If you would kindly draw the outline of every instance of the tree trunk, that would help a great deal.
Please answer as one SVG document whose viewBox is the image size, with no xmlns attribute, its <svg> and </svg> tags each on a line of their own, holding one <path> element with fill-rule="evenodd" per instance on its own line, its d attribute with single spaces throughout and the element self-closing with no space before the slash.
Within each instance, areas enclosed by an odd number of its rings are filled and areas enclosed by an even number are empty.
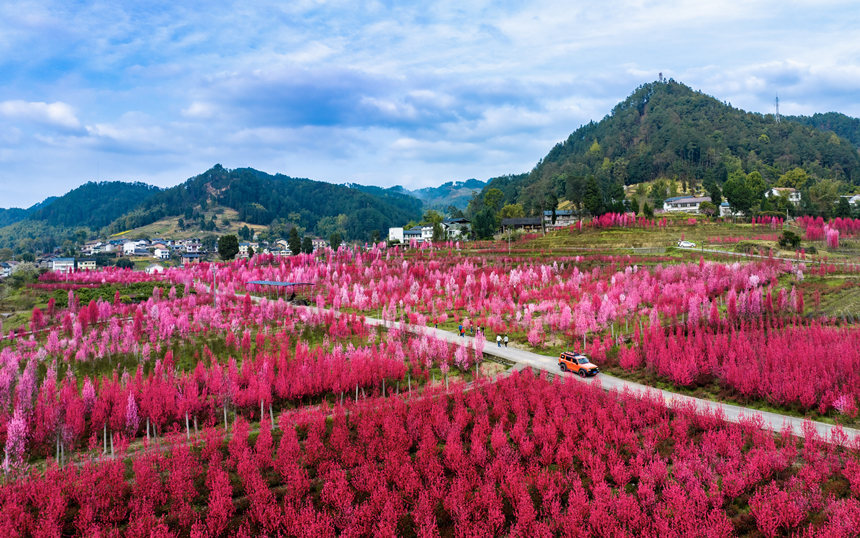
<svg viewBox="0 0 860 538">
<path fill-rule="evenodd" d="M 105 423 L 104 427 L 103 442 L 104 446 L 103 450 L 103 454 L 107 454 L 107 426 Z"/>
<path fill-rule="evenodd" d="M 226 403 L 223 408 L 223 414 L 224 418 L 225 430 L 226 432 L 228 430 L 227 413 L 227 408 Z"/>
<path fill-rule="evenodd" d="M 187 410 L 185 413 L 186 439 L 190 439 L 189 417 Z"/>
</svg>

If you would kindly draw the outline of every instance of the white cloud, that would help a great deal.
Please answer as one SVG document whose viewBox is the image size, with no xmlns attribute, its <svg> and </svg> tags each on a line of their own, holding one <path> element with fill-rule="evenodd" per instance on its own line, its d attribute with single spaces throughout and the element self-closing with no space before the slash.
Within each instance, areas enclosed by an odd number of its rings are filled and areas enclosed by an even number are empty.
<svg viewBox="0 0 860 538">
<path fill-rule="evenodd" d="M 186 108 L 181 111 L 182 115 L 189 118 L 200 119 L 207 119 L 212 117 L 215 113 L 215 108 L 212 104 L 198 101 L 194 101 Z"/>
<path fill-rule="evenodd" d="M 17 119 L 45 124 L 68 129 L 77 129 L 81 126 L 71 106 L 62 102 L 47 103 L 43 102 L 29 102 L 21 100 L 0 101 L 0 114 L 11 119 Z"/>
</svg>

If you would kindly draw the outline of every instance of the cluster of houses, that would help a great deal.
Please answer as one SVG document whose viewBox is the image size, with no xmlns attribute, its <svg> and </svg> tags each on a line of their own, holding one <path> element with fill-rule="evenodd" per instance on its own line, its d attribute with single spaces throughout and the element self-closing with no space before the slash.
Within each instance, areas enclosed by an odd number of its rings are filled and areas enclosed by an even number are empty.
<svg viewBox="0 0 860 538">
<path fill-rule="evenodd" d="M 504 233 L 510 230 L 539 231 L 545 229 L 550 230 L 568 227 L 576 223 L 576 219 L 572 210 L 556 210 L 553 218 L 553 211 L 544 211 L 543 217 L 531 217 L 505 218 L 501 219 L 501 229 Z M 433 241 L 433 225 L 423 225 L 410 228 L 396 227 L 389 228 L 388 241 L 406 244 L 414 242 L 421 243 Z M 466 240 L 470 238 L 472 230 L 470 220 L 465 218 L 451 218 L 442 220 L 441 224 L 447 240 Z"/>
<path fill-rule="evenodd" d="M 170 240 L 158 238 L 153 240 L 141 239 L 132 240 L 126 239 L 117 239 L 106 241 L 94 241 L 86 243 L 82 248 L 82 252 L 89 257 L 99 254 L 110 254 L 125 257 L 151 257 L 164 260 L 168 259 L 175 253 L 180 255 L 184 253 L 201 254 L 202 246 L 199 239 Z"/>
<path fill-rule="evenodd" d="M 432 241 L 433 235 L 433 225 L 426 225 L 424 226 L 415 226 L 411 228 L 397 227 L 389 228 L 388 240 L 391 242 L 408 243 L 415 241 L 419 243 L 428 242 Z M 452 240 L 463 240 L 469 238 L 471 231 L 471 222 L 465 218 L 449 218 L 440 223 L 447 239 Z"/>
<path fill-rule="evenodd" d="M 712 202 L 709 196 L 698 197 L 692 196 L 680 196 L 666 199 L 663 205 L 663 211 L 670 212 L 700 213 L 700 207 L 703 202 Z M 801 192 L 794 188 L 780 187 L 773 187 L 764 194 L 768 198 L 772 197 L 783 196 L 796 207 L 800 205 L 802 199 Z M 740 216 L 740 214 L 732 209 L 728 202 L 724 201 L 720 204 L 719 211 L 719 216 L 723 217 L 732 216 Z M 854 206 L 860 206 L 860 193 L 855 195 L 845 196 L 849 203 Z"/>
<path fill-rule="evenodd" d="M 152 240 L 142 239 L 126 240 L 118 239 L 106 241 L 94 241 L 86 243 L 81 250 L 85 256 L 94 256 L 104 254 L 120 257 L 150 258 L 158 261 L 179 260 L 182 265 L 197 263 L 210 254 L 204 249 L 200 240 L 196 238 L 174 240 L 158 238 Z M 272 243 L 240 241 L 238 257 L 247 258 L 254 253 L 270 253 L 282 256 L 288 256 L 292 254 L 286 239 L 282 239 Z M 48 258 L 41 265 L 54 271 L 65 273 L 96 268 L 96 260 L 88 258 Z M 313 249 L 316 250 L 328 246 L 328 242 L 318 238 L 312 238 Z M 162 272 L 165 268 L 156 262 L 146 268 L 147 273 Z"/>
</svg>

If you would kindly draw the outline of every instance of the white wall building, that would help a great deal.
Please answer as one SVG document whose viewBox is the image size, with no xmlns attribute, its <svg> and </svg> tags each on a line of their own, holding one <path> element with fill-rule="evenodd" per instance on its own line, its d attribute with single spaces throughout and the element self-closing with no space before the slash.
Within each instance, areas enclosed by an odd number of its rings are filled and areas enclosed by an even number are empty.
<svg viewBox="0 0 860 538">
<path fill-rule="evenodd" d="M 404 240 L 404 227 L 393 227 L 389 228 L 388 239 L 390 241 L 397 241 L 403 244 Z"/>
<path fill-rule="evenodd" d="M 769 190 L 765 193 L 765 197 L 786 196 L 790 202 L 796 206 L 800 204 L 801 200 L 801 192 L 793 188 L 781 187 L 774 187 Z"/>
<path fill-rule="evenodd" d="M 676 212 L 699 213 L 699 207 L 702 202 L 711 202 L 711 197 L 673 197 L 665 200 L 663 206 L 663 210 L 667 212 Z"/>
<path fill-rule="evenodd" d="M 74 258 L 54 258 L 52 261 L 52 271 L 60 273 L 70 273 L 74 271 L 75 267 L 75 262 Z"/>
</svg>

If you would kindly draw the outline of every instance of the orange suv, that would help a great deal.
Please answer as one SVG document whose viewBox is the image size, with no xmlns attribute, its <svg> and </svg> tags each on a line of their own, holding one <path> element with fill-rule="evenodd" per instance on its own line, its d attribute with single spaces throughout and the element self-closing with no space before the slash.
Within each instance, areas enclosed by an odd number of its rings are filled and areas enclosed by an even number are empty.
<svg viewBox="0 0 860 538">
<path fill-rule="evenodd" d="M 590 362 L 586 356 L 578 353 L 570 352 L 562 352 L 559 358 L 559 366 L 562 372 L 571 372 L 576 373 L 582 377 L 596 375 L 599 371 L 598 367 L 594 364 Z"/>
</svg>

